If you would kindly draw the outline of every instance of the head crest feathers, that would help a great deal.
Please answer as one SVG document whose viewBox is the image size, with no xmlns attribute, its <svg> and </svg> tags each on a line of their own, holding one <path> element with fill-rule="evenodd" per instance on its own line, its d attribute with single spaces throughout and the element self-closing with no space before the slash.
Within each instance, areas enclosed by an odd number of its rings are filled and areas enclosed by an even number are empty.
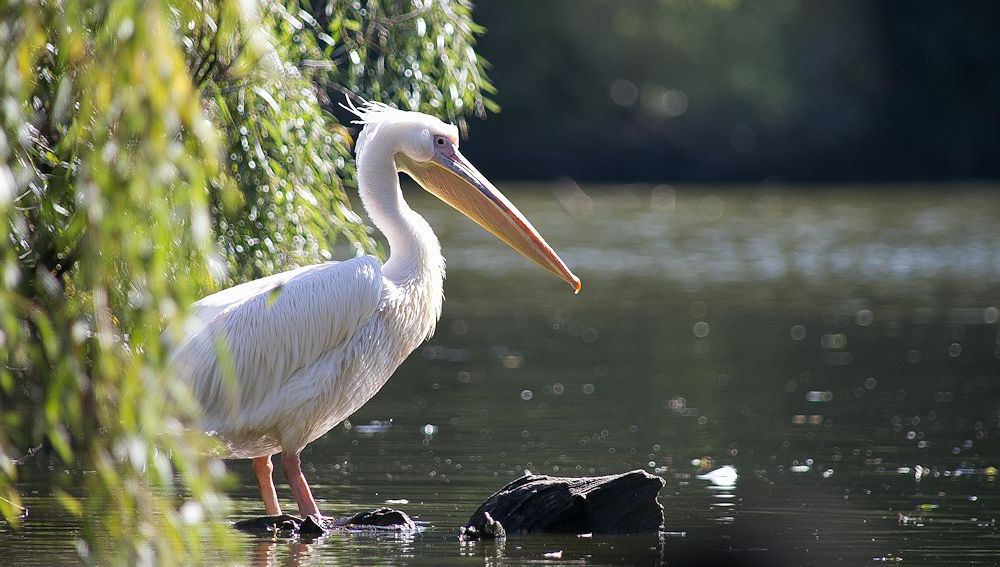
<svg viewBox="0 0 1000 567">
<path fill-rule="evenodd" d="M 350 122 L 363 127 L 357 137 L 355 151 L 356 155 L 360 157 L 370 141 L 377 133 L 381 125 L 394 118 L 401 118 L 405 111 L 400 110 L 381 102 L 365 100 L 359 96 L 360 105 L 356 105 L 352 100 L 350 95 L 346 95 L 346 104 L 340 103 L 341 107 L 355 115 L 357 119 Z"/>
<path fill-rule="evenodd" d="M 340 106 L 358 117 L 350 123 L 362 126 L 362 129 L 357 138 L 355 151 L 358 156 L 362 154 L 370 141 L 374 138 L 382 126 L 388 123 L 406 121 L 427 126 L 434 130 L 443 129 L 456 139 L 457 144 L 458 131 L 457 127 L 447 124 L 432 116 L 418 112 L 401 110 L 381 102 L 367 101 L 358 96 L 361 104 L 355 104 L 349 95 L 345 104 L 341 103 Z"/>
<path fill-rule="evenodd" d="M 400 110 L 381 102 L 373 101 L 367 101 L 359 97 L 361 101 L 360 106 L 356 105 L 348 95 L 346 99 L 347 104 L 340 103 L 341 108 L 345 109 L 355 115 L 359 119 L 351 121 L 351 123 L 363 126 L 380 123 L 392 118 L 398 118 L 406 113 L 406 111 Z"/>
</svg>

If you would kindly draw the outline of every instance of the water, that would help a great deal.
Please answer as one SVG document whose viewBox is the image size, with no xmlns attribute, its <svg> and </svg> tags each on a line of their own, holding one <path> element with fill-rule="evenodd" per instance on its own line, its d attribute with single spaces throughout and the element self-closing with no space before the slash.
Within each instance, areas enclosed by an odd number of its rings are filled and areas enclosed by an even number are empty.
<svg viewBox="0 0 1000 567">
<path fill-rule="evenodd" d="M 374 400 L 303 453 L 307 473 L 326 513 L 340 515 L 393 502 L 427 526 L 419 535 L 378 537 L 337 534 L 309 543 L 232 535 L 250 565 L 334 564 L 611 563 L 682 565 L 714 559 L 742 565 L 996 564 L 1000 555 L 998 472 L 1000 465 L 1000 193 L 985 188 L 942 186 L 884 189 L 786 188 L 584 187 L 563 184 L 555 187 L 503 187 L 585 282 L 580 296 L 453 212 L 412 190 L 407 196 L 441 236 L 449 267 L 444 314 L 435 337 L 412 356 Z M 648 537 L 516 536 L 504 542 L 458 543 L 457 530 L 486 496 L 526 471 L 565 475 L 609 474 L 637 468 L 663 476 L 666 533 Z M 0 557 L 15 564 L 72 563 L 74 526 L 49 495 L 46 473 L 34 470 L 23 485 L 32 514 L 24 532 L 0 536 Z M 262 513 L 248 463 L 235 462 L 242 485 L 231 491 L 237 519 Z M 735 484 L 719 486 L 697 477 L 725 465 L 736 468 Z M 292 511 L 287 486 L 278 489 Z"/>
</svg>

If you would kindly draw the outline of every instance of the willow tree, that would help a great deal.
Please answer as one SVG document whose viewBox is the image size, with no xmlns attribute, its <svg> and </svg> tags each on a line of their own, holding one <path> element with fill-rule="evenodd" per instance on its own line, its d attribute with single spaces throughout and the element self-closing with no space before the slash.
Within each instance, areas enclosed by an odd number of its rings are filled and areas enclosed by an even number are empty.
<svg viewBox="0 0 1000 567">
<path fill-rule="evenodd" d="M 263 3 L 217 0 L 145 0 L 66 2 L 13 0 L 0 8 L 0 421 L 0 512 L 8 523 L 17 524 L 23 515 L 17 490 L 19 464 L 38 446 L 52 447 L 44 456 L 86 471 L 83 486 L 54 486 L 53 493 L 82 524 L 81 554 L 130 562 L 179 562 L 198 554 L 203 525 L 226 510 L 216 487 L 226 474 L 221 463 L 206 455 L 207 440 L 189 425 L 197 410 L 184 388 L 166 372 L 165 330 L 181 326 L 187 306 L 200 295 L 246 279 L 330 257 L 334 243 L 345 237 L 359 253 L 377 248 L 347 200 L 353 181 L 350 131 L 331 114 L 332 96 L 347 92 L 462 121 L 465 114 L 491 108 L 483 63 L 476 58 L 470 5 L 460 0 L 283 2 Z"/>
</svg>

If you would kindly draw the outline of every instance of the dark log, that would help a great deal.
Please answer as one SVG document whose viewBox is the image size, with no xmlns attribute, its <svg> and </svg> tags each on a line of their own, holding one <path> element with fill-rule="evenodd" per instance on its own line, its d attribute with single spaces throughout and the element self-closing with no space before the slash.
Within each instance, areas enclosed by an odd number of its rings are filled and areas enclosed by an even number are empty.
<svg viewBox="0 0 1000 567">
<path fill-rule="evenodd" d="M 633 534 L 658 532 L 663 526 L 663 508 L 657 500 L 658 493 L 666 483 L 662 479 L 639 470 L 621 474 L 599 477 L 555 477 L 544 475 L 527 475 L 512 482 L 488 498 L 472 516 L 463 531 L 463 538 L 472 539 L 499 532 L 495 523 L 500 523 L 499 533 L 513 534 L 520 533 Z"/>
<path fill-rule="evenodd" d="M 478 508 L 462 531 L 462 539 L 503 538 L 508 534 L 545 533 L 641 534 L 658 532 L 663 527 L 663 509 L 656 497 L 665 484 L 663 479 L 640 470 L 600 477 L 555 477 L 543 475 L 527 475 L 512 482 L 491 496 Z M 334 530 L 355 531 L 363 530 L 404 532 L 415 531 L 417 527 L 411 518 L 403 512 L 388 508 L 379 508 L 339 520 L 328 518 L 318 521 L 311 517 L 304 519 L 289 515 L 259 517 L 235 522 L 235 528 L 252 533 L 290 537 L 314 537 Z"/>
<path fill-rule="evenodd" d="M 284 534 L 291 535 L 298 534 L 300 528 L 303 522 L 302 518 L 286 514 L 281 514 L 283 515 L 258 517 L 239 521 L 234 524 L 234 527 L 242 531 L 261 534 Z"/>
<path fill-rule="evenodd" d="M 325 518 L 318 520 L 311 516 L 304 519 L 286 514 L 253 518 L 236 522 L 233 527 L 245 532 L 268 535 L 277 535 L 287 537 L 315 537 L 335 530 L 354 531 L 383 531 L 404 532 L 417 531 L 417 526 L 409 516 L 401 511 L 383 507 L 371 511 L 361 512 L 349 518 L 343 519 Z"/>
<path fill-rule="evenodd" d="M 388 529 L 394 531 L 415 531 L 417 527 L 413 520 L 404 512 L 386 507 L 382 507 L 372 511 L 358 513 L 343 522 L 336 522 L 334 527 L 352 529 Z"/>
</svg>

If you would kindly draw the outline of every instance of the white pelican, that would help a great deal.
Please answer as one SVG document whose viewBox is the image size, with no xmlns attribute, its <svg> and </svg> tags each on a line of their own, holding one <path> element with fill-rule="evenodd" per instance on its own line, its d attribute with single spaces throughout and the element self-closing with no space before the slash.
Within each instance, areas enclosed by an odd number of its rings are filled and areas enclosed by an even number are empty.
<svg viewBox="0 0 1000 567">
<path fill-rule="evenodd" d="M 444 265 L 439 243 L 429 224 L 404 202 L 397 173 L 405 172 L 425 189 L 458 210 L 527 257 L 580 290 L 581 283 L 518 210 L 458 152 L 458 129 L 426 114 L 401 111 L 379 103 L 350 106 L 363 126 L 356 147 L 359 194 L 372 222 L 386 236 L 391 254 L 385 265 L 373 256 L 307 266 L 245 283 L 208 296 L 194 304 L 193 327 L 173 355 L 174 373 L 189 384 L 203 411 L 204 427 L 222 440 L 226 458 L 251 458 L 268 516 L 281 514 L 272 476 L 271 456 L 280 452 L 284 472 L 302 516 L 322 516 L 300 467 L 300 451 L 353 413 L 374 396 L 404 359 L 433 333 L 442 308 Z"/>
</svg>

